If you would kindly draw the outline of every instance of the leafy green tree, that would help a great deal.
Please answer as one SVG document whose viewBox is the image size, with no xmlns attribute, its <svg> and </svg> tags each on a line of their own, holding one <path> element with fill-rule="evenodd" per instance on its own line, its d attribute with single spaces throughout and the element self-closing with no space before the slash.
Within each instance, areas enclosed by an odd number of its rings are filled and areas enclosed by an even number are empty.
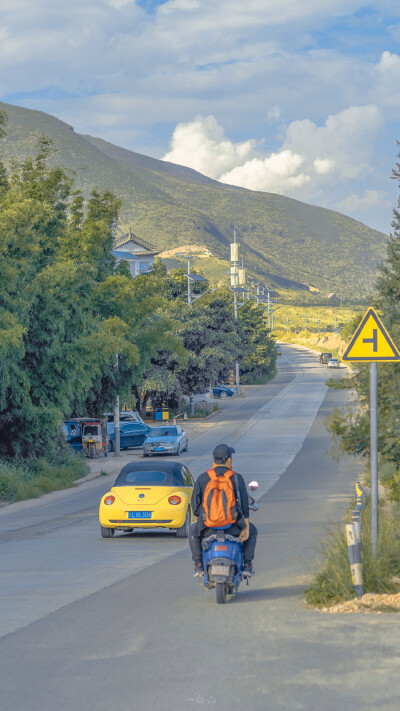
<svg viewBox="0 0 400 711">
<path fill-rule="evenodd" d="M 167 288 L 172 298 L 181 298 L 187 301 L 188 283 L 188 279 L 186 270 L 182 268 L 171 270 L 167 277 Z M 195 296 L 204 293 L 208 288 L 207 282 L 201 281 L 192 281 L 191 286 L 191 291 Z M 199 275 L 196 269 L 191 269 L 191 275 Z"/>
<path fill-rule="evenodd" d="M 81 196 L 72 190 L 72 181 L 61 169 L 47 167 L 51 144 L 43 137 L 39 143 L 37 155 L 14 167 L 1 194 L 0 258 L 0 455 L 19 458 L 40 457 L 58 440 L 63 416 L 79 410 L 81 415 L 90 392 L 94 392 L 98 383 L 107 378 L 115 389 L 115 354 L 120 353 L 126 369 L 133 371 L 139 365 L 140 351 L 132 337 L 131 325 L 120 316 L 121 308 L 101 309 L 99 291 L 108 279 L 122 279 L 112 275 L 110 223 L 120 204 L 110 193 L 93 192 L 84 211 Z M 90 401 L 94 409 L 104 403 L 104 389 L 100 388 L 99 402 Z"/>
<path fill-rule="evenodd" d="M 394 462 L 399 475 L 400 460 L 400 365 L 396 363 L 378 364 L 378 450 L 385 459 Z M 394 218 L 392 223 L 393 231 L 388 241 L 386 259 L 380 269 L 376 284 L 376 290 L 374 298 L 374 305 L 379 311 L 383 322 L 397 346 L 400 347 L 400 197 L 397 208 L 393 212 Z M 369 456 L 369 365 L 357 364 L 358 374 L 352 379 L 360 400 L 358 409 L 349 413 L 341 411 L 336 412 L 330 424 L 330 429 L 340 449 L 346 452 Z M 358 317 L 346 330 L 346 334 L 349 338 L 359 323 Z M 397 163 L 392 177 L 400 183 L 400 163 Z"/>
<path fill-rule="evenodd" d="M 241 374 L 249 381 L 261 372 L 266 373 L 273 373 L 276 361 L 276 352 L 274 339 L 269 335 L 266 322 L 265 311 L 262 306 L 256 305 L 253 301 L 248 301 L 240 308 L 238 313 L 241 330 L 241 336 L 245 345 L 245 354 L 240 363 Z"/>
</svg>

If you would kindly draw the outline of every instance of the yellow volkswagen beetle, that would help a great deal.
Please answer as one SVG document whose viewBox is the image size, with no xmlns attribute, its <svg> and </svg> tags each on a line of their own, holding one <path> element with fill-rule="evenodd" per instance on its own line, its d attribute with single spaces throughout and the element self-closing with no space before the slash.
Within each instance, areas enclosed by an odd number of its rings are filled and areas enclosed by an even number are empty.
<svg viewBox="0 0 400 711">
<path fill-rule="evenodd" d="M 184 538 L 188 536 L 192 515 L 190 504 L 194 485 L 192 474 L 186 466 L 176 462 L 152 461 L 147 463 L 139 462 L 129 463 L 123 467 L 111 489 L 101 499 L 99 513 L 101 536 L 106 539 L 114 536 L 115 530 L 130 532 L 137 528 L 144 529 L 165 528 L 175 530 L 178 537 Z"/>
</svg>

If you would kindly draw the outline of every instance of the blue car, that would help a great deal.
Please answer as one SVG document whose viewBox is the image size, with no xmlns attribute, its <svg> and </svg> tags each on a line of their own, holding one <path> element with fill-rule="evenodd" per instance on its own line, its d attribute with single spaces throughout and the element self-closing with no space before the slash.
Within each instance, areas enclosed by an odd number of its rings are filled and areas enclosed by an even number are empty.
<svg viewBox="0 0 400 711">
<path fill-rule="evenodd" d="M 179 456 L 182 451 L 188 451 L 188 438 L 186 434 L 179 425 L 165 425 L 151 428 L 149 435 L 146 439 L 143 446 L 143 456 L 146 457 L 152 454 L 173 454 Z"/>
<path fill-rule="evenodd" d="M 214 398 L 222 398 L 231 397 L 235 395 L 235 389 L 228 385 L 216 384 L 213 388 L 213 394 Z"/>
<path fill-rule="evenodd" d="M 138 447 L 142 446 L 148 435 L 151 431 L 151 429 L 148 425 L 131 421 L 125 421 L 120 423 L 120 449 L 126 449 L 130 447 Z M 108 423 L 109 436 L 108 451 L 110 452 L 114 450 L 114 438 L 115 440 L 114 423 Z"/>
</svg>

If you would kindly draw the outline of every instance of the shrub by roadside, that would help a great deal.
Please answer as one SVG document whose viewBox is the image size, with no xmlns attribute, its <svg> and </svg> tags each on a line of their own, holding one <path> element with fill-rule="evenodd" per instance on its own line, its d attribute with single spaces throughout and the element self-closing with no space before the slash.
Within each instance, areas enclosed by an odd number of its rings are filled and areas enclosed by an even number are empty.
<svg viewBox="0 0 400 711">
<path fill-rule="evenodd" d="M 398 593 L 398 586 L 392 579 L 400 576 L 400 504 L 381 504 L 379 512 L 379 529 L 378 550 L 376 560 L 371 553 L 370 520 L 370 506 L 368 501 L 363 517 L 362 548 L 362 569 L 364 593 Z M 305 591 L 304 595 L 307 603 L 311 606 L 325 606 L 351 599 L 356 596 L 351 578 L 344 524 L 340 523 L 331 527 L 322 543 L 319 551 L 322 559 L 321 567 L 314 580 Z"/>
<path fill-rule="evenodd" d="M 47 460 L 43 458 L 20 464 L 13 464 L 6 462 L 0 462 L 0 503 L 9 503 L 38 497 L 44 494 L 72 486 L 74 481 L 86 475 L 89 471 L 88 466 L 83 456 L 68 452 L 64 450 L 57 454 L 52 454 L 51 459 Z"/>
</svg>

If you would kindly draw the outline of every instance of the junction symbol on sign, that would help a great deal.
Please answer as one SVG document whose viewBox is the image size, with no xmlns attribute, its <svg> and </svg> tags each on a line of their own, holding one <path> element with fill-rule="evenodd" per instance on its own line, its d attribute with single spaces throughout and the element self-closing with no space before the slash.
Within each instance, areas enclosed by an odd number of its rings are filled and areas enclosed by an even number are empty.
<svg viewBox="0 0 400 711">
<path fill-rule="evenodd" d="M 342 357 L 343 361 L 369 362 L 392 361 L 400 361 L 400 353 L 373 308 L 369 308 L 365 314 L 344 353 Z"/>
</svg>

